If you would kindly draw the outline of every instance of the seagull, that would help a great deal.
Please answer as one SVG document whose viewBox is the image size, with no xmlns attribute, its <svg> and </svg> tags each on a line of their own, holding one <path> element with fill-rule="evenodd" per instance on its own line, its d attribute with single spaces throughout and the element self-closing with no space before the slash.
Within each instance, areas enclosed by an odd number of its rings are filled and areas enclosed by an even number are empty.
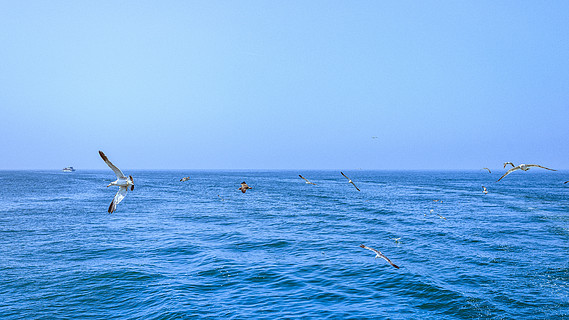
<svg viewBox="0 0 569 320">
<path fill-rule="evenodd" d="M 299 173 L 299 177 L 306 181 L 306 184 L 316 185 L 315 183 L 311 182 L 305 178 L 301 175 Z"/>
<path fill-rule="evenodd" d="M 488 170 L 489 173 L 491 173 L 491 170 L 490 169 L 485 167 L 486 168 L 481 168 L 484 169 Z"/>
<path fill-rule="evenodd" d="M 484 186 L 482 186 L 483 190 L 483 193 L 486 194 L 488 193 L 487 188 Z"/>
<path fill-rule="evenodd" d="M 438 202 L 443 203 L 443 201 L 441 200 L 433 200 L 434 202 Z"/>
<path fill-rule="evenodd" d="M 132 192 L 134 188 L 134 184 L 132 176 L 126 177 L 122 172 L 122 171 L 109 161 L 105 154 L 101 151 L 99 151 L 100 156 L 105 162 L 113 171 L 117 175 L 117 180 L 110 183 L 107 187 L 114 185 L 119 186 L 119 189 L 109 207 L 108 210 L 109 213 L 113 213 L 116 209 L 116 206 L 123 200 L 127 193 L 129 186 Z"/>
<path fill-rule="evenodd" d="M 342 175 L 349 180 L 348 182 L 352 184 L 358 191 L 362 191 L 354 184 L 354 182 L 344 174 L 343 173 L 342 171 L 341 173 Z"/>
<path fill-rule="evenodd" d="M 521 164 L 519 165 L 514 167 L 509 170 L 499 179 L 495 182 L 501 181 L 500 180 L 512 172 L 520 169 L 524 171 L 528 171 L 531 167 L 537 167 L 552 171 L 556 171 L 558 170 L 548 168 L 535 164 Z"/>
<path fill-rule="evenodd" d="M 185 178 L 180 179 L 180 182 L 184 182 L 190 180 L 190 179 L 189 175 L 188 177 L 183 177 Z"/>
<path fill-rule="evenodd" d="M 389 259 L 378 250 L 368 247 L 362 244 L 361 243 L 360 247 L 366 249 L 373 251 L 376 255 L 375 258 L 382 258 L 384 259 L 390 264 L 394 267 L 398 269 L 400 268 L 389 260 L 391 259 Z"/>
<path fill-rule="evenodd" d="M 430 213 L 433 213 L 440 217 L 442 219 L 446 220 L 446 218 L 441 215 L 437 213 L 436 212 L 435 214 L 433 209 L 430 209 Z M 426 214 L 425 215 L 426 217 Z"/>
<path fill-rule="evenodd" d="M 398 238 L 392 238 L 392 240 L 393 240 L 397 243 L 399 243 L 399 240 L 402 238 L 400 237 Z"/>
<path fill-rule="evenodd" d="M 226 200 L 224 199 L 219 195 L 217 195 L 222 201 Z"/>
<path fill-rule="evenodd" d="M 508 164 L 509 164 L 513 167 L 515 167 L 515 165 L 511 162 L 505 162 L 503 165 L 503 166 L 505 169 Z"/>
<path fill-rule="evenodd" d="M 239 188 L 237 188 L 243 192 L 241 193 L 245 193 L 247 189 L 253 189 L 247 185 L 246 182 L 242 182 L 241 185 L 242 186 Z"/>
</svg>

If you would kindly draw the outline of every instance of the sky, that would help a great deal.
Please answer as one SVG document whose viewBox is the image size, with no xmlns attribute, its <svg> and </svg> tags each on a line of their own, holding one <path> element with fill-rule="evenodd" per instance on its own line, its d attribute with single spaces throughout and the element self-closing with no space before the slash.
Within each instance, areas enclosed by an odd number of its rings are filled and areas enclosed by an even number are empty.
<svg viewBox="0 0 569 320">
<path fill-rule="evenodd" d="M 503 162 L 534 163 L 557 169 L 569 169 L 569 1 L 137 1 L 29 1 L 0 1 L 0 170 L 31 169 L 60 169 L 69 165 L 81 169 L 107 169 L 97 152 L 101 149 L 121 169 L 367 169 L 389 170 L 501 168 Z"/>
</svg>

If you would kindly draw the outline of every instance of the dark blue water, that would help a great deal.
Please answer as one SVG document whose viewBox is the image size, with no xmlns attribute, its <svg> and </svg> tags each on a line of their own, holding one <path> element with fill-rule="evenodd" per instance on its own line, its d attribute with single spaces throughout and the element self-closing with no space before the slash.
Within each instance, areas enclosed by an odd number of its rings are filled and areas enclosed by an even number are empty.
<svg viewBox="0 0 569 320">
<path fill-rule="evenodd" d="M 513 173 L 498 183 L 499 173 L 475 172 L 409 172 L 345 171 L 363 191 L 359 192 L 335 171 L 124 171 L 134 176 L 136 187 L 111 215 L 106 210 L 117 188 L 104 188 L 115 177 L 110 170 L 68 173 L 49 171 L 0 171 L 0 314 L 2 319 L 38 319 L 91 318 L 118 319 L 261 318 L 406 319 L 569 319 L 569 183 L 569 172 L 530 171 Z M 377 248 L 402 268 L 395 269 L 359 244 Z M 254 188 L 243 195 L 237 188 L 243 180 Z M 307 185 L 298 176 L 299 172 L 319 185 Z M 184 183 L 177 181 L 188 174 L 192 179 Z M 481 185 L 488 186 L 489 194 L 483 195 Z"/>
</svg>

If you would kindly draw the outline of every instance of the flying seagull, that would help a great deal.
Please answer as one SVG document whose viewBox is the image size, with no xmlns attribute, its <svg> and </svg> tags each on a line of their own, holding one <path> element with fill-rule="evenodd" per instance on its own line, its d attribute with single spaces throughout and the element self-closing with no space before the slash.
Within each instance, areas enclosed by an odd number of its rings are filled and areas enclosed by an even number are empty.
<svg viewBox="0 0 569 320">
<path fill-rule="evenodd" d="M 347 181 L 352 184 L 358 191 L 361 191 L 354 183 L 351 179 L 346 176 L 342 171 L 341 174 L 350 181 Z"/>
<path fill-rule="evenodd" d="M 531 167 L 537 167 L 552 171 L 556 171 L 558 170 L 548 168 L 535 164 L 521 164 L 519 165 L 514 167 L 510 169 L 499 179 L 495 182 L 501 181 L 500 180 L 512 172 L 520 169 L 524 171 L 528 171 Z"/>
<path fill-rule="evenodd" d="M 180 182 L 184 182 L 190 180 L 190 179 L 189 175 L 188 177 L 183 177 L 185 178 L 180 179 Z"/>
<path fill-rule="evenodd" d="M 253 189 L 247 185 L 246 182 L 242 182 L 241 185 L 241 187 L 237 189 L 240 190 L 243 192 L 241 193 L 245 193 L 247 189 Z"/>
<path fill-rule="evenodd" d="M 433 200 L 434 202 L 438 202 L 443 203 L 443 201 L 441 200 Z"/>
<path fill-rule="evenodd" d="M 223 199 L 220 195 L 216 195 L 223 201 L 225 201 L 225 199 Z"/>
<path fill-rule="evenodd" d="M 315 183 L 311 182 L 301 175 L 299 173 L 299 177 L 306 181 L 306 184 L 316 185 Z"/>
<path fill-rule="evenodd" d="M 491 170 L 490 169 L 485 167 L 486 168 L 481 168 L 484 169 L 488 170 L 489 173 L 491 173 Z"/>
<path fill-rule="evenodd" d="M 113 171 L 117 175 L 117 180 L 110 183 L 107 187 L 114 185 L 119 186 L 119 189 L 109 207 L 108 210 L 109 213 L 113 213 L 116 209 L 116 206 L 123 200 L 127 193 L 129 186 L 132 192 L 134 188 L 134 184 L 132 176 L 126 177 L 119 168 L 112 164 L 103 152 L 99 151 L 100 156 L 105 162 Z"/>
<path fill-rule="evenodd" d="M 483 193 L 486 194 L 488 193 L 487 188 L 484 186 L 482 186 L 483 190 Z"/>
<path fill-rule="evenodd" d="M 509 163 L 512 167 L 516 167 L 515 166 L 512 162 L 506 162 L 503 164 L 503 168 L 507 168 L 506 167 Z"/>
<path fill-rule="evenodd" d="M 389 259 L 378 250 L 368 247 L 362 244 L 361 243 L 360 247 L 366 249 L 373 251 L 376 254 L 375 258 L 382 258 L 388 262 L 389 264 L 398 269 L 400 268 L 389 260 L 391 259 Z"/>
</svg>

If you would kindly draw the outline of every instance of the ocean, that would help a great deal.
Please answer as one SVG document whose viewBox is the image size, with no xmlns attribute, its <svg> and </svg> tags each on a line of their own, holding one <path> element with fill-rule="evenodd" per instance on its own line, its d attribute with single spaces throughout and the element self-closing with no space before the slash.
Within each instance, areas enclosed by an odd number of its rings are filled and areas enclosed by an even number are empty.
<svg viewBox="0 0 569 320">
<path fill-rule="evenodd" d="M 57 171 L 0 171 L 0 319 L 433 319 L 569 319 L 569 182 L 569 172 L 534 169 L 527 172 L 516 171 L 495 184 L 503 171 L 383 171 L 343 170 L 362 191 L 358 192 L 338 171 L 205 171 L 193 170 L 161 171 L 123 171 L 134 176 L 135 187 L 111 215 L 106 211 L 118 187 L 104 187 L 116 178 L 111 170 L 65 173 Z M 379 250 L 401 268 L 396 269 L 370 251 L 360 248 L 360 243 Z M 237 189 L 244 180 L 252 189 L 243 194 Z M 307 185 L 297 174 L 301 174 L 318 185 Z M 482 185 L 487 186 L 489 194 L 483 194 Z M 190 181 L 178 181 L 188 175 Z"/>
</svg>

